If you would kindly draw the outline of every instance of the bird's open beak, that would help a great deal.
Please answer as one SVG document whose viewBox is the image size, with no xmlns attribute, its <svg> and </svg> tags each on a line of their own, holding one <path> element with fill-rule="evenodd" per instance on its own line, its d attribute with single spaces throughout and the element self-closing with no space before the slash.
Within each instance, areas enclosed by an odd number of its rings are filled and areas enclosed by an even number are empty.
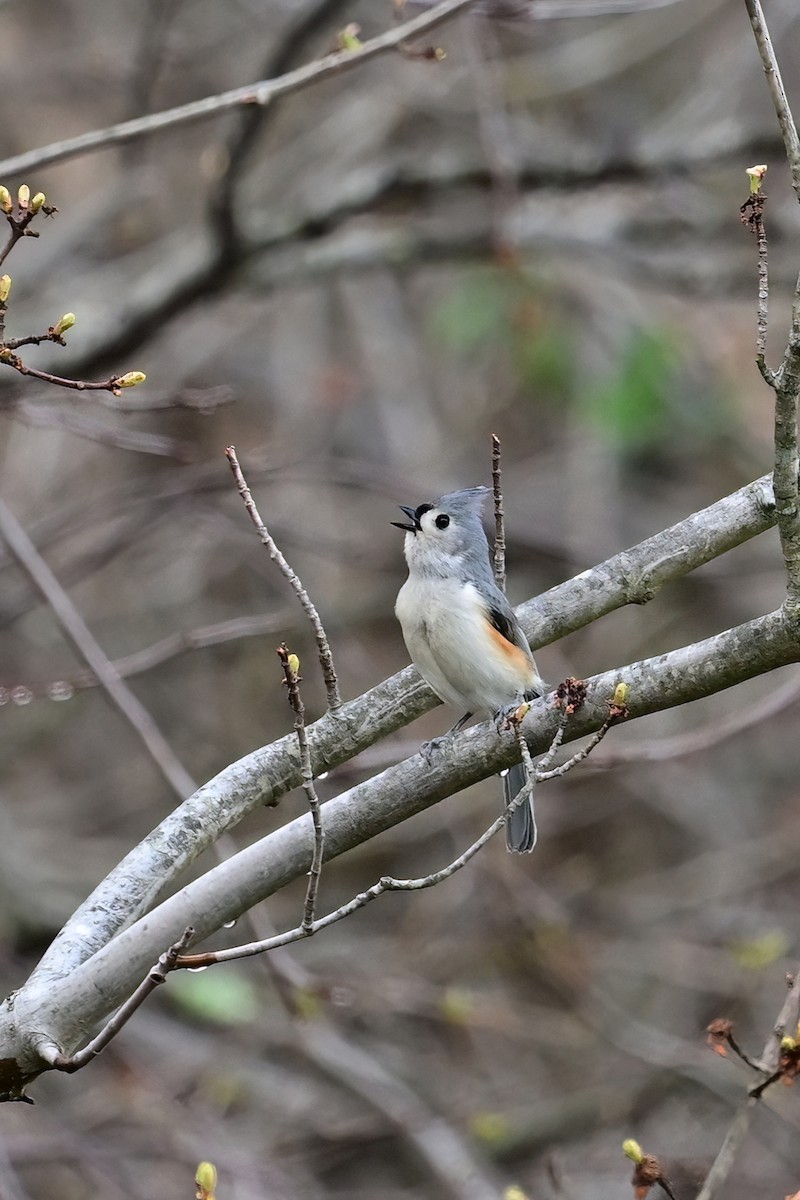
<svg viewBox="0 0 800 1200">
<path fill-rule="evenodd" d="M 408 506 L 400 505 L 401 511 L 408 516 L 410 523 L 390 522 L 393 526 L 405 531 L 416 533 L 422 528 L 416 514 L 416 510 Z"/>
</svg>

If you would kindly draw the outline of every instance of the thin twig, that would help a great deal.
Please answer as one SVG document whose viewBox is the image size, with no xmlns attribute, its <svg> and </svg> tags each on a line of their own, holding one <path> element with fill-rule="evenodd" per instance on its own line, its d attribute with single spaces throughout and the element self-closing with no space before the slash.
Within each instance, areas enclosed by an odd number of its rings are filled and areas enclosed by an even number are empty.
<svg viewBox="0 0 800 1200">
<path fill-rule="evenodd" d="M 501 453 L 501 443 L 498 435 L 492 434 L 492 486 L 494 502 L 495 532 L 493 555 L 493 565 L 495 580 L 501 591 L 505 592 L 506 583 L 504 514 L 502 486 Z"/>
<path fill-rule="evenodd" d="M 588 757 L 605 736 L 610 728 L 619 718 L 610 715 L 605 723 L 595 733 L 584 747 L 559 766 L 544 772 L 537 770 L 537 781 L 540 782 L 562 777 Z"/>
<path fill-rule="evenodd" d="M 796 285 L 793 302 L 791 330 L 783 361 L 777 372 L 769 372 L 760 364 L 763 374 L 775 391 L 773 484 L 775 495 L 777 521 L 787 576 L 787 601 L 793 609 L 800 607 L 800 498 L 798 494 L 798 448 L 797 407 L 800 394 L 800 276 Z M 800 201 L 800 141 L 786 95 L 767 24 L 759 0 L 744 0 L 747 10 L 781 130 L 796 196 Z"/>
<path fill-rule="evenodd" d="M 9 351 L 3 350 L 0 354 L 0 364 L 7 366 L 24 376 L 29 376 L 50 384 L 78 391 L 106 391 L 116 396 L 122 395 L 122 389 L 119 376 L 115 375 L 106 380 L 97 382 L 72 379 L 61 377 L 51 373 L 31 367 L 24 363 L 19 356 Z"/>
<path fill-rule="evenodd" d="M 775 373 L 767 368 L 765 360 L 766 352 L 769 288 L 768 265 L 768 245 L 764 220 L 764 213 L 767 197 L 762 190 L 763 180 L 767 170 L 766 164 L 761 164 L 747 169 L 746 173 L 750 181 L 750 193 L 740 209 L 740 217 L 743 223 L 757 238 L 758 295 L 757 302 L 757 352 L 756 361 L 760 371 L 765 380 L 771 387 L 775 386 Z"/>
<path fill-rule="evenodd" d="M 316 901 L 323 862 L 324 840 L 320 802 L 315 789 L 309 746 L 305 726 L 305 710 L 300 691 L 299 659 L 288 652 L 286 644 L 282 643 L 277 652 L 283 668 L 289 701 L 295 717 L 294 726 L 299 746 L 302 781 L 312 818 L 314 837 L 314 846 L 303 911 L 302 928 L 310 933 L 314 924 Z"/>
<path fill-rule="evenodd" d="M 239 463 L 234 446 L 227 446 L 226 454 L 244 504 L 263 544 L 293 589 L 311 624 L 316 638 L 321 666 L 327 692 L 329 709 L 334 712 L 342 703 L 329 642 L 317 610 L 304 586 L 275 543 L 260 515 L 253 499 Z"/>
<path fill-rule="evenodd" d="M 240 639 L 286 630 L 292 619 L 287 612 L 232 618 L 226 621 L 185 631 L 177 631 L 138 651 L 110 662 L 112 667 L 122 679 L 146 672 L 180 655 L 197 649 L 224 644 Z M 15 698 L 15 692 L 23 697 L 26 705 L 32 700 L 61 701 L 71 699 L 75 691 L 89 689 L 102 684 L 92 670 L 81 669 L 66 673 L 45 683 L 0 684 L 0 706 Z"/>
<path fill-rule="evenodd" d="M 514 724 L 520 750 L 521 759 L 525 772 L 526 782 L 514 798 L 505 805 L 504 820 L 507 824 L 509 817 L 518 807 L 527 802 L 530 808 L 530 815 L 533 829 L 530 845 L 525 848 L 533 851 L 538 841 L 538 828 L 535 809 L 535 785 L 538 780 L 536 768 L 519 722 Z M 557 730 L 556 738 L 561 739 Z"/>
<path fill-rule="evenodd" d="M 565 706 L 561 711 L 558 727 L 549 747 L 540 757 L 537 763 L 537 770 L 542 771 L 548 768 L 563 740 L 571 714 Z"/>
<path fill-rule="evenodd" d="M 8 241 L 0 254 L 0 265 L 1 267 L 17 242 L 23 235 L 23 231 L 13 226 Z"/>
<path fill-rule="evenodd" d="M 0 499 L 0 537 L 5 540 L 12 555 L 27 573 L 35 587 L 49 605 L 54 615 L 67 637 L 90 668 L 114 703 L 141 739 L 151 757 L 181 800 L 196 791 L 196 785 L 177 757 L 148 712 L 125 684 L 86 625 L 80 614 L 8 506 Z"/>
<path fill-rule="evenodd" d="M 752 27 L 783 138 L 785 151 L 791 174 L 793 187 L 798 200 L 800 200 L 800 140 L 787 98 L 779 67 L 761 5 L 760 0 L 744 0 Z"/>
<path fill-rule="evenodd" d="M 785 712 L 800 699 L 800 674 L 781 687 L 771 690 L 759 701 L 752 703 L 740 712 L 733 713 L 683 733 L 655 739 L 626 748 L 607 750 L 592 760 L 594 769 L 604 770 L 638 762 L 660 762 L 704 751 L 738 734 Z"/>
<path fill-rule="evenodd" d="M 37 1048 L 42 1058 L 55 1069 L 67 1073 L 74 1073 L 88 1064 L 103 1050 L 122 1029 L 142 1004 L 158 986 L 166 982 L 167 975 L 177 967 L 179 957 L 188 946 L 194 934 L 193 927 L 187 927 L 179 939 L 162 954 L 138 987 L 105 1024 L 99 1033 L 84 1048 L 69 1056 L 64 1056 L 54 1043 L 47 1041 L 40 1042 Z"/>
<path fill-rule="evenodd" d="M 399 879 L 387 876 L 325 916 L 317 919 L 308 927 L 301 925 L 295 928 L 259 941 L 221 950 L 182 956 L 176 965 L 178 969 L 194 969 L 253 956 L 302 940 L 346 918 L 387 892 L 421 890 L 436 886 L 460 870 L 505 826 L 505 815 L 497 818 L 474 843 L 445 867 L 424 877 L 409 879 Z"/>
<path fill-rule="evenodd" d="M 0 176 L 18 175 L 46 165 L 122 143 L 162 130 L 215 116 L 236 107 L 254 105 L 266 106 L 279 96 L 296 91 L 322 80 L 354 69 L 368 59 L 387 52 L 451 19 L 471 5 L 475 0 L 444 0 L 433 9 L 362 44 L 358 50 L 339 51 L 287 73 L 276 79 L 257 82 L 155 114 L 123 122 L 101 130 L 96 130 L 3 160 L 0 164 Z"/>
<path fill-rule="evenodd" d="M 800 1009 L 800 968 L 795 973 L 792 983 L 774 1028 L 765 1046 L 761 1066 L 769 1075 L 748 1097 L 737 1112 L 714 1162 L 695 1200 L 712 1200 L 720 1194 L 734 1166 L 738 1154 L 748 1135 L 753 1112 L 764 1087 L 776 1081 L 781 1076 L 774 1071 L 780 1052 L 780 1041 L 787 1028 L 796 1028 Z"/>
</svg>

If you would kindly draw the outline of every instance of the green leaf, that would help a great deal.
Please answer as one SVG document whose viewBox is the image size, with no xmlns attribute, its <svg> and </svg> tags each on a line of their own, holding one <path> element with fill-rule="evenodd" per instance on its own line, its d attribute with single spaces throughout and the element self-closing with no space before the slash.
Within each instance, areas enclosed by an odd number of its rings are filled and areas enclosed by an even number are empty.
<svg viewBox="0 0 800 1200">
<path fill-rule="evenodd" d="M 193 1018 L 221 1025 L 230 1026 L 251 1023 L 260 1015 L 261 1009 L 256 989 L 246 976 L 224 966 L 216 966 L 201 972 L 184 972 L 172 974 L 169 979 L 169 994 L 176 1004 Z"/>
</svg>

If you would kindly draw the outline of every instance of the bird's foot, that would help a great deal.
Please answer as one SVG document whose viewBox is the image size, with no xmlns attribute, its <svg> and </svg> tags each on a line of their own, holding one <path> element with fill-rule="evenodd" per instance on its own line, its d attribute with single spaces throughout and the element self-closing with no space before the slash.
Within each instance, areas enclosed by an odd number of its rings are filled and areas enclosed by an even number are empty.
<svg viewBox="0 0 800 1200">
<path fill-rule="evenodd" d="M 451 734 L 445 734 L 434 738 L 421 744 L 419 753 L 430 768 L 433 764 L 433 760 L 436 755 L 439 754 L 450 740 Z"/>
<path fill-rule="evenodd" d="M 497 732 L 501 733 L 511 729 L 520 724 L 531 707 L 530 702 L 524 701 L 519 703 L 513 703 L 502 707 L 495 713 L 494 721 Z"/>
</svg>

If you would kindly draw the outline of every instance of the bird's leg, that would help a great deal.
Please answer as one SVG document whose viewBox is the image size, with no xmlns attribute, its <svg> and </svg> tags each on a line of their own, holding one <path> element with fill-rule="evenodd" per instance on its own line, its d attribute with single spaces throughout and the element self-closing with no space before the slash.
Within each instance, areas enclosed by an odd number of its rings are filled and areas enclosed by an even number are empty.
<svg viewBox="0 0 800 1200">
<path fill-rule="evenodd" d="M 471 718 L 473 714 L 471 712 L 467 712 L 444 734 L 423 743 L 420 747 L 420 753 L 430 767 L 432 761 L 433 755 L 442 749 L 445 744 L 458 732 L 462 729 Z"/>
</svg>

